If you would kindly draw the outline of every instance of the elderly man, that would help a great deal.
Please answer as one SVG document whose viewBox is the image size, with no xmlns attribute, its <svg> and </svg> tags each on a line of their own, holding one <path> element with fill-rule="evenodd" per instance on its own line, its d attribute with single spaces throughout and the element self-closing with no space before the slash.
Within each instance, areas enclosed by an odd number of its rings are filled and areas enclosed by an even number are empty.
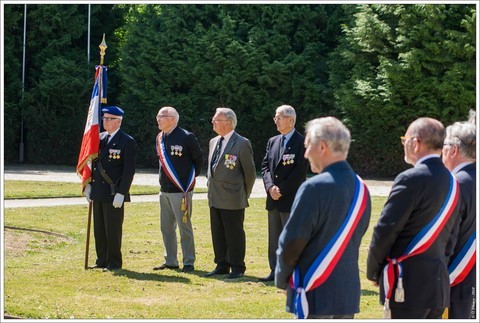
<svg viewBox="0 0 480 323">
<path fill-rule="evenodd" d="M 308 168 L 308 161 L 304 157 L 305 152 L 304 141 L 304 136 L 295 129 L 296 115 L 295 109 L 291 106 L 287 105 L 282 105 L 277 108 L 274 120 L 277 130 L 280 134 L 269 139 L 267 144 L 266 153 L 261 166 L 264 186 L 267 193 L 266 208 L 268 211 L 268 256 L 270 272 L 266 277 L 259 278 L 259 281 L 266 282 L 274 280 L 274 276 L 276 263 L 276 250 L 278 246 L 278 238 L 289 216 L 295 195 L 300 185 L 305 181 Z"/>
<path fill-rule="evenodd" d="M 318 174 L 302 183 L 295 197 L 290 216 L 279 238 L 275 276 L 275 286 L 287 290 L 287 311 L 294 313 L 297 318 L 326 319 L 352 319 L 359 310 L 360 296 L 360 282 L 358 264 L 359 247 L 369 223 L 371 208 L 370 196 L 367 187 L 354 172 L 346 160 L 350 144 L 350 132 L 340 121 L 332 117 L 313 119 L 306 126 L 305 147 L 305 157 L 309 160 L 312 171 Z"/>
<path fill-rule="evenodd" d="M 397 175 L 389 195 L 374 230 L 367 259 L 367 278 L 380 286 L 380 299 L 384 306 L 384 318 L 401 319 L 440 319 L 445 308 L 449 302 L 449 284 L 446 254 L 453 252 L 448 248 L 458 213 L 457 202 L 459 195 L 458 183 L 440 159 L 445 136 L 445 129 L 440 121 L 430 118 L 419 118 L 410 124 L 405 134 L 401 139 L 404 149 L 404 158 L 407 163 L 415 166 Z"/>
<path fill-rule="evenodd" d="M 98 157 L 93 164 L 92 183 L 87 185 L 85 189 L 85 195 L 88 201 L 93 200 L 94 237 L 97 257 L 96 264 L 93 268 L 102 268 L 106 271 L 114 271 L 122 268 L 123 263 L 121 250 L 122 236 L 122 229 L 124 217 L 124 202 L 130 202 L 129 191 L 135 172 L 136 149 L 134 139 L 120 129 L 124 113 L 122 109 L 116 106 L 109 106 L 102 109 L 103 115 L 102 119 L 105 131 L 100 134 L 101 143 Z"/>
<path fill-rule="evenodd" d="M 213 130 L 219 135 L 210 140 L 208 166 L 208 201 L 210 209 L 211 231 L 216 267 L 213 271 L 204 275 L 208 277 L 213 275 L 228 274 L 226 278 L 233 279 L 242 277 L 246 269 L 245 262 L 246 241 L 244 227 L 245 208 L 248 207 L 248 199 L 251 193 L 256 177 L 252 146 L 249 140 L 239 135 L 235 130 L 237 119 L 234 111 L 228 108 L 218 108 L 212 120 Z"/>
<path fill-rule="evenodd" d="M 203 163 L 201 148 L 194 134 L 178 126 L 179 115 L 174 107 L 162 107 L 157 115 L 158 128 L 162 131 L 157 135 L 156 145 L 159 158 L 160 206 L 160 224 L 165 250 L 165 263 L 152 269 L 154 270 L 173 269 L 178 268 L 176 228 L 178 224 L 183 258 L 183 272 L 190 272 L 194 270 L 195 254 L 194 237 L 191 219 L 193 190 L 195 185 L 195 178 L 200 173 Z"/>
<path fill-rule="evenodd" d="M 450 284 L 450 304 L 448 310 L 448 319 L 475 319 L 476 279 L 476 272 L 475 268 L 476 256 L 476 164 L 476 130 L 475 125 L 469 122 L 457 122 L 446 128 L 446 136 L 443 147 L 442 160 L 446 167 L 453 173 L 460 185 L 460 214 L 457 220 L 458 231 L 456 244 L 449 262 Z"/>
</svg>

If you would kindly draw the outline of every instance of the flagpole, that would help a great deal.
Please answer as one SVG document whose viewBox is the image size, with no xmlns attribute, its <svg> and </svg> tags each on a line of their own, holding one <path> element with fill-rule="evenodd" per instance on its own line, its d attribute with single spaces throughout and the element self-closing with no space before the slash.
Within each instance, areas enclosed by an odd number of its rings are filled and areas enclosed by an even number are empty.
<svg viewBox="0 0 480 323">
<path fill-rule="evenodd" d="M 90 240 L 90 233 L 92 217 L 92 213 L 93 201 L 89 201 L 88 217 L 87 224 L 86 249 L 85 253 L 84 270 L 88 269 L 89 248 Z M 102 41 L 99 46 L 100 50 L 100 66 L 103 66 L 105 53 L 107 46 L 105 40 L 105 34 L 103 34 L 103 38 Z M 99 104 L 101 104 L 100 101 Z"/>
</svg>

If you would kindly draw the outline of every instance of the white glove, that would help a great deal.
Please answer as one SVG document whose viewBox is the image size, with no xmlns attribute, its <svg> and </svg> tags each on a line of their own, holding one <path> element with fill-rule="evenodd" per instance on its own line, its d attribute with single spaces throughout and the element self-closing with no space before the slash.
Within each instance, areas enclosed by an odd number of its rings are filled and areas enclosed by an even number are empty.
<svg viewBox="0 0 480 323">
<path fill-rule="evenodd" d="M 120 208 L 122 206 L 124 199 L 124 195 L 119 193 L 116 193 L 116 194 L 113 201 L 113 207 L 118 208 Z"/>
<path fill-rule="evenodd" d="M 90 199 L 91 191 L 91 184 L 87 184 L 84 188 L 83 194 L 86 198 L 89 203 L 91 202 L 91 197 Z"/>
</svg>

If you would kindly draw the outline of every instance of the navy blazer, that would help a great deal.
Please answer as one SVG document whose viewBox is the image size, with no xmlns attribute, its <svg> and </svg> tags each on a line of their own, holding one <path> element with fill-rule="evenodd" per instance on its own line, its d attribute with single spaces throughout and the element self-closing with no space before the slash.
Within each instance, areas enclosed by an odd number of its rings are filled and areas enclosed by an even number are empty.
<svg viewBox="0 0 480 323">
<path fill-rule="evenodd" d="M 284 160 L 279 155 L 282 135 L 275 136 L 269 139 L 266 148 L 266 153 L 262 162 L 261 167 L 264 185 L 267 194 L 266 205 L 266 210 L 271 210 L 276 209 L 281 212 L 290 212 L 296 193 L 300 185 L 305 181 L 309 163 L 304 157 L 305 152 L 304 141 L 305 137 L 295 130 L 291 137 L 287 143 L 282 156 L 289 157 Z M 273 200 L 268 191 L 274 185 L 279 187 L 282 197 L 277 200 Z"/>
<path fill-rule="evenodd" d="M 466 166 L 459 170 L 455 175 L 459 183 L 461 196 L 460 205 L 460 214 L 457 219 L 458 231 L 458 238 L 455 246 L 453 255 L 450 259 L 450 264 L 457 255 L 468 239 L 475 231 L 476 225 L 476 168 L 475 163 Z M 474 266 L 464 281 L 452 287 L 450 295 L 451 302 L 472 301 L 472 289 L 476 287 L 476 267 Z"/>
<path fill-rule="evenodd" d="M 300 187 L 296 195 L 289 218 L 280 236 L 277 252 L 277 263 L 275 273 L 275 286 L 287 290 L 287 301 L 286 308 L 287 312 L 293 312 L 295 291 L 290 287 L 289 280 L 295 266 L 299 266 L 301 280 L 313 262 L 339 229 L 349 211 L 355 192 L 355 174 L 349 164 L 345 160 L 330 165 L 321 173 L 305 181 Z M 360 283 L 358 263 L 359 247 L 363 236 L 368 228 L 371 210 L 371 203 L 370 196 L 367 190 L 368 197 L 366 208 L 342 255 L 337 264 L 325 282 L 317 288 L 306 293 L 309 306 L 309 313 L 317 315 L 347 315 L 359 312 L 360 294 Z"/>
<path fill-rule="evenodd" d="M 379 220 L 374 229 L 367 260 L 367 270 L 366 274 L 368 279 L 380 283 L 380 302 L 384 304 L 383 272 L 387 257 L 396 258 L 403 254 L 414 237 L 437 215 L 446 199 L 450 184 L 451 174 L 439 157 L 429 158 L 398 175 L 395 180 L 388 198 L 381 213 Z M 449 305 L 449 278 L 446 255 L 451 254 L 453 250 L 446 250 L 452 236 L 454 226 L 458 213 L 458 203 L 456 209 L 432 245 L 424 252 L 406 259 L 402 263 L 405 301 L 401 303 L 396 303 L 393 297 L 390 301 L 390 307 L 401 310 L 405 308 L 412 309 L 443 308 Z"/>
<path fill-rule="evenodd" d="M 98 159 L 93 162 L 91 199 L 96 201 L 109 202 L 113 202 L 110 186 L 101 175 L 97 163 L 101 162 L 105 171 L 116 185 L 116 192 L 123 194 L 125 203 L 130 201 L 129 190 L 135 173 L 136 151 L 135 142 L 133 138 L 121 130 L 119 130 L 106 146 L 102 147 L 99 153 Z M 108 133 L 102 132 L 99 138 L 103 139 Z"/>
</svg>

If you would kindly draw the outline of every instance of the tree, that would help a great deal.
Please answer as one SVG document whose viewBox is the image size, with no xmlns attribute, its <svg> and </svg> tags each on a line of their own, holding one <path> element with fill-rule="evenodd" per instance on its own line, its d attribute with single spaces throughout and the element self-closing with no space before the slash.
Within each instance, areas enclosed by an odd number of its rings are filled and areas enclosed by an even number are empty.
<svg viewBox="0 0 480 323">
<path fill-rule="evenodd" d="M 404 133 L 409 123 L 420 116 L 429 116 L 438 119 L 447 125 L 455 121 L 466 119 L 468 112 L 475 104 L 475 7 L 467 5 L 361 5 L 351 10 L 353 19 L 350 23 L 344 26 L 345 37 L 329 59 L 331 85 L 335 90 L 335 96 L 354 140 L 349 156 L 355 167 L 368 176 L 392 176 L 405 168 L 402 147 L 398 138 Z"/>
</svg>

